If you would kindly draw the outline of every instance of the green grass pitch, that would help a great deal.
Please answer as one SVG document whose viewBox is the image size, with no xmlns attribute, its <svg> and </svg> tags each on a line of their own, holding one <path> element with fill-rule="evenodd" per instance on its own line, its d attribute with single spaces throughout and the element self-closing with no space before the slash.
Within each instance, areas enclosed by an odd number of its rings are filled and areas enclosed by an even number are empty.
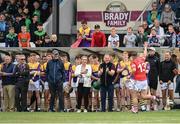
<svg viewBox="0 0 180 124">
<path fill-rule="evenodd" d="M 122 112 L 100 113 L 102 112 L 96 113 L 51 113 L 47 112 L 41 113 L 43 112 L 27 113 L 0 113 L 0 123 L 180 123 L 180 110 L 175 110 L 171 111 L 167 111 L 149 112 L 139 112 L 138 114 L 134 114 L 130 112 Z"/>
</svg>

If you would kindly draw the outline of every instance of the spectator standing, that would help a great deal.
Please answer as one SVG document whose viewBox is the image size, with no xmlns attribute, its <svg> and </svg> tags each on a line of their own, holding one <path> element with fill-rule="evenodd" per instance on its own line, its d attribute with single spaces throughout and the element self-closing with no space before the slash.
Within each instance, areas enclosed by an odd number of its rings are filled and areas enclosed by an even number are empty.
<svg viewBox="0 0 180 124">
<path fill-rule="evenodd" d="M 28 63 L 27 65 L 25 55 L 19 55 L 19 63 L 16 65 L 15 70 L 16 83 L 15 84 L 15 101 L 16 105 L 15 103 L 18 112 L 23 112 L 27 111 L 27 94 L 28 90 L 29 78 L 30 74 Z"/>
<path fill-rule="evenodd" d="M 173 92 L 174 86 L 173 79 L 174 79 L 176 71 L 177 70 L 176 65 L 171 59 L 171 53 L 169 52 L 165 52 L 164 55 L 164 61 L 161 62 L 160 65 L 159 80 L 161 81 L 159 81 L 161 85 L 162 95 L 163 108 L 164 107 L 166 106 L 167 91 L 168 91 L 168 95 L 170 100 L 173 102 L 174 100 L 174 90 Z"/>
<path fill-rule="evenodd" d="M 168 4 L 166 4 L 163 13 L 162 11 L 160 22 L 163 28 L 167 31 L 168 24 L 169 25 L 171 25 L 169 24 L 174 25 L 175 21 L 175 17 L 176 19 L 175 14 L 172 10 L 171 6 Z"/>
<path fill-rule="evenodd" d="M 81 112 L 82 98 L 84 98 L 84 105 L 85 107 L 84 112 L 88 112 L 89 99 L 89 95 L 91 86 L 91 80 L 92 70 L 91 66 L 87 64 L 88 60 L 88 57 L 86 56 L 82 56 L 81 58 L 81 62 L 82 62 L 80 66 L 79 64 L 76 68 L 75 72 L 75 76 L 79 77 L 78 78 L 77 80 L 78 86 L 78 106 L 77 104 L 78 111 L 77 111 L 78 113 Z"/>
<path fill-rule="evenodd" d="M 95 25 L 94 30 L 95 28 L 95 32 L 93 34 L 92 38 L 91 47 L 105 47 L 106 45 L 106 38 L 105 34 L 101 31 L 100 30 L 100 25 Z"/>
<path fill-rule="evenodd" d="M 12 59 L 10 55 L 6 55 L 4 58 L 4 64 L 2 64 L 2 66 L 1 73 L 0 73 L 2 77 L 2 82 L 3 90 L 4 98 L 5 112 L 14 112 L 15 110 L 15 80 L 14 76 L 15 66 L 12 62 Z"/>
<path fill-rule="evenodd" d="M 149 50 L 149 51 L 146 61 L 147 59 L 147 61 L 150 65 L 150 69 L 148 75 L 148 82 L 150 89 L 151 94 L 155 96 L 156 96 L 156 94 L 158 83 L 159 69 L 160 65 L 160 61 L 158 57 L 156 55 L 156 49 L 154 47 L 150 47 Z M 157 110 L 157 106 L 156 103 L 153 103 L 154 110 Z M 150 110 L 150 105 L 147 105 L 147 110 Z"/>
<path fill-rule="evenodd" d="M 108 111 L 110 112 L 112 111 L 113 103 L 114 87 L 112 81 L 113 83 L 114 77 L 113 79 L 115 72 L 115 68 L 114 64 L 109 61 L 111 61 L 110 57 L 111 59 L 110 55 L 106 54 L 105 56 L 104 54 L 104 60 L 103 58 L 104 62 L 101 64 L 100 65 L 99 70 L 98 74 L 99 73 L 101 84 L 100 90 L 101 94 L 101 111 L 104 112 L 106 111 L 106 98 L 108 92 Z"/>
<path fill-rule="evenodd" d="M 111 34 L 108 38 L 108 47 L 115 48 L 119 47 L 119 44 L 120 42 L 118 34 L 116 33 L 116 29 L 114 28 L 111 29 Z"/>
<path fill-rule="evenodd" d="M 124 37 L 124 41 L 123 42 L 126 48 L 127 47 L 135 47 L 135 45 L 136 35 L 134 35 L 132 27 L 128 27 L 127 32 L 127 33 Z"/>
<path fill-rule="evenodd" d="M 153 24 L 154 20 L 156 19 L 160 20 L 160 14 L 158 10 L 157 9 L 157 4 L 158 3 L 154 2 L 152 4 L 152 11 L 151 9 L 148 13 L 147 21 L 149 26 L 150 25 Z"/>
<path fill-rule="evenodd" d="M 59 52 L 57 50 L 53 50 L 52 55 L 53 55 L 53 59 L 48 62 L 47 65 L 46 70 L 47 80 L 49 84 L 49 88 L 51 96 L 50 103 L 50 107 L 49 111 L 52 112 L 54 112 L 54 108 L 55 100 L 56 96 L 58 96 L 59 102 L 59 112 L 63 112 L 64 110 L 64 102 L 63 87 L 63 83 L 65 80 L 65 73 L 64 66 L 62 62 L 59 58 Z"/>
<path fill-rule="evenodd" d="M 80 43 L 79 47 L 90 47 L 91 46 L 92 34 L 90 27 L 88 27 L 87 23 L 88 22 L 83 20 L 81 23 L 81 28 L 80 26 L 79 32 L 82 37 L 81 43 Z"/>
</svg>

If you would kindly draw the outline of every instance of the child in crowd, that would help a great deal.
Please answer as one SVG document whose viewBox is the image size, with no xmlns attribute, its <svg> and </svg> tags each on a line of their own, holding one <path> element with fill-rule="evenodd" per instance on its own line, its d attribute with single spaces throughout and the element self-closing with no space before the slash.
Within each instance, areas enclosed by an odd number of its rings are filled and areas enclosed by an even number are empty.
<svg viewBox="0 0 180 124">
<path fill-rule="evenodd" d="M 18 47 L 18 42 L 17 33 L 16 35 L 14 27 L 10 27 L 9 30 L 9 32 L 6 36 L 5 43 L 5 47 Z"/>
</svg>

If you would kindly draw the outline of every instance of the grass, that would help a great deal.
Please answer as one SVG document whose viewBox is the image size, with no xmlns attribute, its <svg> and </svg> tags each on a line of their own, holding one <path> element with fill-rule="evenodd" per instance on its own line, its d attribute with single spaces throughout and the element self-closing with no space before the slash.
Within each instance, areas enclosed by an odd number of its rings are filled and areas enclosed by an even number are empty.
<svg viewBox="0 0 180 124">
<path fill-rule="evenodd" d="M 125 112 L 99 113 L 43 113 L 39 112 L 33 113 L 0 113 L 0 123 L 123 123 L 149 123 L 180 123 L 180 110 L 175 110 L 171 111 L 167 111 L 151 112 L 140 112 L 137 114 L 133 114 L 129 112 Z"/>
</svg>

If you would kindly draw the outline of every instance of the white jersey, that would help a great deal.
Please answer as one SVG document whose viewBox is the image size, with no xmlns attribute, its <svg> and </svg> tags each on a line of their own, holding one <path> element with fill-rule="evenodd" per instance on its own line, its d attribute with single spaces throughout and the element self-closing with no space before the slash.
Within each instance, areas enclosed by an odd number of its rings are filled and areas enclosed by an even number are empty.
<svg viewBox="0 0 180 124">
<path fill-rule="evenodd" d="M 120 47 L 118 46 L 117 46 L 119 41 L 119 36 L 117 34 L 114 36 L 110 35 L 108 38 L 108 42 L 110 42 L 111 46 L 111 47 L 115 48 L 113 47 Z"/>
</svg>

